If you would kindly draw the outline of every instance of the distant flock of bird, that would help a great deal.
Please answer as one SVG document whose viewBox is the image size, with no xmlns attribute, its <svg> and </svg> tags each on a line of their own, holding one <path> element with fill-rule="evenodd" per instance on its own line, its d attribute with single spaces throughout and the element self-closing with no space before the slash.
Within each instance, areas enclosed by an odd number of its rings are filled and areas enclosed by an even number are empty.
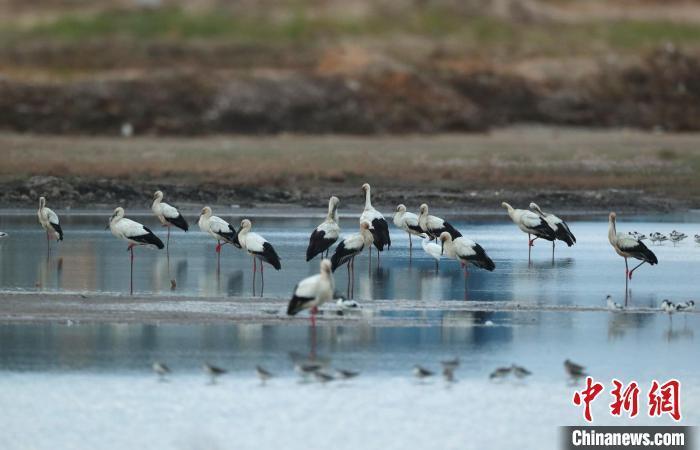
<svg viewBox="0 0 700 450">
<path fill-rule="evenodd" d="M 294 362 L 294 370 L 301 378 L 302 383 L 308 381 L 312 378 L 323 384 L 337 380 L 349 380 L 360 376 L 360 371 L 328 367 L 328 362 L 321 359 L 300 359 L 299 355 L 291 355 Z M 521 380 L 533 374 L 525 367 L 515 364 L 508 366 L 498 367 L 489 374 L 489 379 L 493 381 L 502 381 L 511 376 Z M 452 359 L 440 361 L 442 376 L 446 382 L 451 383 L 456 381 L 455 373 L 461 363 L 458 357 Z M 575 381 L 588 375 L 584 366 L 566 359 L 563 364 L 565 372 L 571 381 Z M 205 362 L 202 366 L 203 371 L 209 379 L 209 384 L 216 384 L 218 378 L 228 373 L 228 370 Z M 166 381 L 167 377 L 171 375 L 172 371 L 168 365 L 161 361 L 155 361 L 151 367 L 153 371 L 158 377 L 158 381 Z M 425 380 L 437 376 L 436 372 L 421 365 L 413 365 L 412 375 L 419 380 Z M 257 364 L 255 371 L 257 377 L 263 385 L 276 376 L 272 372 Z"/>
<path fill-rule="evenodd" d="M 359 231 L 341 238 L 338 216 L 339 198 L 330 196 L 326 219 L 312 231 L 306 251 L 306 262 L 321 254 L 320 273 L 301 280 L 295 287 L 287 309 L 289 316 L 306 309 L 312 310 L 312 323 L 318 307 L 335 297 L 335 281 L 332 273 L 345 264 L 348 272 L 347 295 L 351 299 L 354 294 L 354 259 L 367 248 L 371 269 L 373 246 L 377 251 L 377 265 L 380 261 L 380 253 L 392 246 L 388 223 L 382 214 L 372 206 L 370 185 L 366 183 L 361 186 L 365 201 L 364 208 L 359 219 Z M 430 214 L 428 205 L 424 203 L 419 206 L 419 214 L 410 213 L 402 203 L 396 207 L 393 222 L 397 228 L 407 233 L 409 240 L 409 259 L 412 255 L 413 236 L 422 238 L 421 244 L 426 253 L 435 259 L 437 271 L 439 259 L 444 256 L 459 261 L 467 278 L 469 264 L 491 272 L 497 267 L 483 247 L 465 236 L 451 224 L 442 218 Z M 282 268 L 281 260 L 272 244 L 259 234 L 252 231 L 253 223 L 248 219 L 243 219 L 238 230 L 225 220 L 215 215 L 209 206 L 204 206 L 196 222 L 201 230 L 216 240 L 217 267 L 220 267 L 221 247 L 228 244 L 245 251 L 252 257 L 253 290 L 259 260 L 262 297 L 264 288 L 264 264 L 271 265 L 276 271 Z M 167 231 L 166 245 L 145 225 L 125 217 L 124 207 L 116 207 L 107 226 L 113 235 L 127 242 L 131 265 L 130 292 L 133 293 L 133 276 L 134 246 L 146 246 L 169 250 L 171 226 L 188 232 L 189 225 L 177 208 L 163 201 L 163 191 L 155 191 L 151 210 Z M 565 221 L 553 214 L 545 212 L 535 203 L 530 203 L 529 209 L 517 209 L 503 201 L 502 206 L 515 225 L 528 236 L 528 257 L 530 261 L 532 247 L 537 239 L 551 241 L 553 258 L 556 240 L 571 246 L 576 243 L 576 238 Z M 608 238 L 612 247 L 625 261 L 625 281 L 631 280 L 635 270 L 645 263 L 653 265 L 659 263 L 657 257 L 644 243 L 647 237 L 636 232 L 623 233 L 616 230 L 616 213 L 610 212 Z M 50 252 L 50 240 L 62 241 L 64 237 L 58 215 L 46 206 L 46 199 L 41 196 L 37 213 L 39 221 L 46 233 L 47 245 Z M 674 230 L 668 238 L 660 233 L 652 233 L 648 239 L 655 244 L 669 239 L 676 244 L 688 236 Z M 627 263 L 630 258 L 641 262 L 631 269 Z M 337 243 L 332 256 L 328 259 L 331 247 Z M 696 241 L 700 242 L 700 236 L 696 235 Z"/>
</svg>

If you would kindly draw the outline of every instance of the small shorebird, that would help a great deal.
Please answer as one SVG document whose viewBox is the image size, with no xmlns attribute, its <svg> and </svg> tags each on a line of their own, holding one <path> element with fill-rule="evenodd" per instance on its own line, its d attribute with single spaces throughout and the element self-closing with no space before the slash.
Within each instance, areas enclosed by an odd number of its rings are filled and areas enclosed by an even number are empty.
<svg viewBox="0 0 700 450">
<path fill-rule="evenodd" d="M 490 379 L 502 379 L 506 377 L 511 373 L 512 369 L 512 367 L 499 367 L 494 370 L 489 376 Z"/>
<path fill-rule="evenodd" d="M 694 239 L 697 244 L 700 244 L 700 235 L 696 234 L 695 236 L 694 234 Z"/>
<path fill-rule="evenodd" d="M 206 374 L 210 376 L 210 384 L 215 384 L 218 377 L 228 372 L 224 369 L 207 363 L 203 363 L 203 369 Z"/>
<path fill-rule="evenodd" d="M 345 298 L 341 296 L 341 297 L 337 298 L 336 305 L 342 310 L 360 309 L 360 305 L 357 301 L 350 299 L 345 299 Z"/>
<path fill-rule="evenodd" d="M 532 372 L 525 368 L 521 366 L 515 365 L 517 364 L 512 364 L 512 372 L 517 378 L 521 379 L 526 377 L 532 374 Z"/>
<path fill-rule="evenodd" d="M 455 381 L 454 372 L 455 368 L 450 367 L 446 366 L 443 366 L 443 370 L 442 372 L 443 376 L 448 383 L 451 383 Z"/>
<path fill-rule="evenodd" d="M 164 363 L 159 361 L 155 361 L 152 365 L 152 369 L 158 376 L 159 381 L 165 381 L 166 374 L 167 375 L 171 373 L 171 372 L 170 368 Z"/>
<path fill-rule="evenodd" d="M 691 311 L 695 309 L 695 302 L 692 300 L 690 300 L 685 302 L 679 303 L 676 306 L 676 310 L 680 312 L 685 311 Z"/>
<path fill-rule="evenodd" d="M 413 371 L 414 374 L 417 378 L 422 379 L 430 377 L 434 375 L 434 372 L 431 371 L 419 365 L 415 365 Z"/>
<path fill-rule="evenodd" d="M 454 358 L 449 360 L 445 360 L 441 361 L 441 365 L 446 369 L 454 370 L 458 368 L 460 364 L 460 359 L 457 357 Z"/>
<path fill-rule="evenodd" d="M 568 359 L 564 360 L 564 367 L 566 372 L 571 378 L 575 380 L 586 376 L 587 374 L 584 366 L 575 363 Z"/>
<path fill-rule="evenodd" d="M 340 378 L 345 380 L 350 379 L 357 377 L 360 373 L 356 371 L 342 369 L 338 369 L 336 368 L 335 370 L 336 376 Z"/>
<path fill-rule="evenodd" d="M 606 305 L 608 309 L 613 310 L 623 310 L 624 306 L 614 301 L 611 295 L 607 295 L 606 300 Z"/>
<path fill-rule="evenodd" d="M 676 311 L 676 305 L 668 299 L 664 299 L 661 304 L 661 305 L 660 309 L 665 312 L 669 314 L 669 316 L 674 312 Z"/>
<path fill-rule="evenodd" d="M 0 239 L 5 238 L 9 236 L 8 233 L 4 232 L 0 232 Z"/>
<path fill-rule="evenodd" d="M 316 362 L 310 361 L 305 362 L 300 362 L 295 364 L 295 371 L 301 375 L 305 377 L 319 371 L 323 368 L 323 364 Z"/>
<path fill-rule="evenodd" d="M 266 381 L 273 377 L 272 373 L 268 371 L 259 365 L 257 365 L 256 368 L 256 373 L 262 384 L 265 384 Z"/>
</svg>

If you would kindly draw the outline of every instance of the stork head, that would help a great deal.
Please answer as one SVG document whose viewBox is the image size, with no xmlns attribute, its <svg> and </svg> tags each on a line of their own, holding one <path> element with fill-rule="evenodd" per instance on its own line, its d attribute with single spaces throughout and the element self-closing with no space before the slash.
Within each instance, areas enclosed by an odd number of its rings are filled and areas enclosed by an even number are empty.
<svg viewBox="0 0 700 450">
<path fill-rule="evenodd" d="M 508 209 L 509 211 L 513 209 L 511 205 L 506 202 L 502 202 L 501 206 L 504 208 Z"/>
<path fill-rule="evenodd" d="M 45 206 L 46 202 L 46 201 L 45 197 L 41 196 L 39 200 L 40 208 L 43 208 Z"/>
<path fill-rule="evenodd" d="M 163 192 L 159 190 L 155 192 L 154 195 L 153 199 L 156 200 L 162 200 L 163 198 Z"/>
<path fill-rule="evenodd" d="M 402 212 L 400 213 L 406 212 L 406 208 L 404 204 L 399 204 L 396 209 L 396 212 Z"/>
<path fill-rule="evenodd" d="M 616 220 L 616 213 L 614 212 L 610 212 L 609 216 L 609 220 L 612 222 L 615 222 Z"/>
<path fill-rule="evenodd" d="M 116 221 L 124 217 L 125 213 L 125 209 L 121 207 L 117 207 L 110 218 L 109 222 L 105 229 L 108 229 L 112 223 L 113 224 Z"/>
<path fill-rule="evenodd" d="M 320 272 L 323 274 L 331 274 L 332 270 L 331 260 L 325 258 L 321 260 L 320 265 Z"/>
<path fill-rule="evenodd" d="M 428 214 L 429 210 L 428 205 L 425 203 L 424 203 L 420 205 L 419 211 L 421 215 L 426 214 Z"/>
<path fill-rule="evenodd" d="M 240 224 L 241 230 L 250 230 L 252 227 L 252 222 L 248 219 L 243 219 Z"/>
<path fill-rule="evenodd" d="M 529 205 L 530 210 L 541 213 L 542 212 L 540 208 L 536 203 L 532 202 Z"/>
<path fill-rule="evenodd" d="M 363 192 L 366 192 L 370 190 L 370 185 L 368 183 L 364 183 L 361 188 Z"/>
<path fill-rule="evenodd" d="M 338 197 L 334 196 L 331 196 L 329 200 L 329 204 L 334 208 L 339 204 L 339 200 Z"/>
<path fill-rule="evenodd" d="M 439 238 L 441 242 L 441 254 L 444 254 L 444 246 L 446 242 L 450 242 L 452 241 L 452 237 L 449 232 L 442 232 L 439 237 Z"/>
<path fill-rule="evenodd" d="M 212 214 L 212 209 L 208 206 L 204 206 L 206 207 L 203 207 L 200 213 L 200 217 L 202 216 L 206 217 L 210 217 Z"/>
</svg>

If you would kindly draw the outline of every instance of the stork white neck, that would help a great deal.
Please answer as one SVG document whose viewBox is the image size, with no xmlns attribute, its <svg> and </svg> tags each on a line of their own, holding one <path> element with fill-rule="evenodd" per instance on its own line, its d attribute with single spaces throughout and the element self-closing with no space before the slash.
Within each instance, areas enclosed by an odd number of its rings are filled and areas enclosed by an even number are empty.
<svg viewBox="0 0 700 450">
<path fill-rule="evenodd" d="M 371 189 L 369 185 L 368 184 L 365 190 L 365 210 L 368 210 L 373 208 L 371 202 Z"/>
<path fill-rule="evenodd" d="M 608 234 L 609 242 L 613 245 L 615 245 L 616 237 L 617 239 L 616 222 L 616 217 L 611 213 L 609 217 L 609 229 Z"/>
<path fill-rule="evenodd" d="M 337 206 L 337 204 L 334 197 L 331 197 L 330 201 L 329 199 L 328 211 L 327 215 L 326 220 L 331 221 L 335 221 Z"/>
</svg>

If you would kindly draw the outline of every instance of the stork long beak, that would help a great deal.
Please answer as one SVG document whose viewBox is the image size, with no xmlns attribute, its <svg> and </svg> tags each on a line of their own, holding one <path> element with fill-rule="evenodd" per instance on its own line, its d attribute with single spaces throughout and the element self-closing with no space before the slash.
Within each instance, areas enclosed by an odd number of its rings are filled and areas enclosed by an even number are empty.
<svg viewBox="0 0 700 450">
<path fill-rule="evenodd" d="M 444 255 L 444 240 L 442 240 L 441 243 L 441 255 L 445 256 Z"/>
</svg>

